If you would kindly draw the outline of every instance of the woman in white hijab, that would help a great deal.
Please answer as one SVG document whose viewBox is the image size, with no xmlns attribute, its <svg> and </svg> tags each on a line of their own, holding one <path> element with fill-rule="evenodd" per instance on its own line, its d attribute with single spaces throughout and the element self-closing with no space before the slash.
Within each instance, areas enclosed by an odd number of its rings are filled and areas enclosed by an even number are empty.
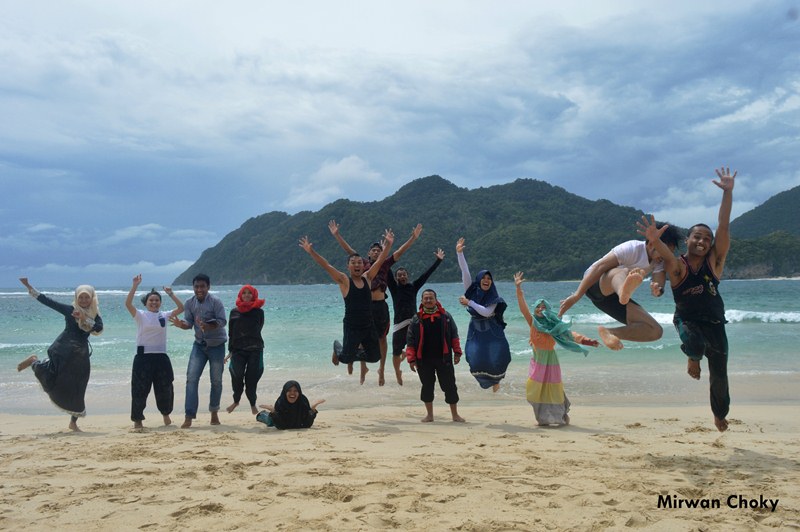
<svg viewBox="0 0 800 532">
<path fill-rule="evenodd" d="M 77 425 L 77 418 L 86 416 L 85 401 L 85 393 L 90 374 L 90 361 L 91 349 L 88 339 L 90 335 L 99 335 L 103 329 L 103 323 L 99 313 L 98 302 L 94 288 L 88 285 L 82 285 L 76 288 L 74 301 L 70 305 L 57 302 L 40 293 L 30 285 L 27 278 L 20 278 L 21 283 L 28 289 L 29 294 L 43 304 L 62 314 L 65 319 L 65 329 L 47 350 L 48 359 L 41 361 L 33 354 L 16 366 L 19 372 L 31 366 L 44 390 L 56 406 L 71 415 L 69 428 L 74 431 L 80 431 Z"/>
</svg>

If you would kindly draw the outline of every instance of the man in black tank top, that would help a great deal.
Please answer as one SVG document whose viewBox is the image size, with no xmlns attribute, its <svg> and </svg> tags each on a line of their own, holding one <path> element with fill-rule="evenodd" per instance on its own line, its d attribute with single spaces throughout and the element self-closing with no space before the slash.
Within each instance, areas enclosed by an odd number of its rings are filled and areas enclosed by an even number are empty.
<svg viewBox="0 0 800 532">
<path fill-rule="evenodd" d="M 687 252 L 679 258 L 664 252 L 666 246 L 658 240 L 663 229 L 656 228 L 653 217 L 649 221 L 645 216 L 639 224 L 639 233 L 644 235 L 662 254 L 676 305 L 674 324 L 682 342 L 681 348 L 688 357 L 688 374 L 695 379 L 700 379 L 700 360 L 705 356 L 708 361 L 710 389 L 710 401 L 716 427 L 721 433 L 728 428 L 727 418 L 730 402 L 727 373 L 728 343 L 725 328 L 724 305 L 718 287 L 730 245 L 730 232 L 729 228 L 734 182 L 737 172 L 730 174 L 730 169 L 724 167 L 715 171 L 720 179 L 711 181 L 723 191 L 718 217 L 717 238 L 706 224 L 698 224 L 690 228 L 686 240 Z"/>
<path fill-rule="evenodd" d="M 386 245 L 371 267 L 365 273 L 363 260 L 356 253 L 348 258 L 348 274 L 339 271 L 328 263 L 328 261 L 316 252 L 307 236 L 300 239 L 300 245 L 330 276 L 340 289 L 345 305 L 343 348 L 340 353 L 333 352 L 332 363 L 337 366 L 341 362 L 351 365 L 354 361 L 375 362 L 380 361 L 380 350 L 377 334 L 372 323 L 371 306 L 371 284 L 389 253 L 394 240 L 394 234 L 388 229 L 383 236 Z M 361 381 L 363 385 L 366 373 L 366 365 L 362 365 Z"/>
</svg>

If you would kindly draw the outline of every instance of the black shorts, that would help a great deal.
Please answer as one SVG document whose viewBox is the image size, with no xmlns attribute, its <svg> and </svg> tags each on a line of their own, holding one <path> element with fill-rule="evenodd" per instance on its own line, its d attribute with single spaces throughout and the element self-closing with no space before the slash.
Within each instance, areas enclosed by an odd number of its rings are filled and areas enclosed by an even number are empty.
<svg viewBox="0 0 800 532">
<path fill-rule="evenodd" d="M 406 326 L 394 332 L 392 338 L 392 352 L 393 356 L 400 356 L 403 352 L 406 346 L 407 342 L 407 337 L 408 329 L 410 325 L 406 325 Z"/>
<path fill-rule="evenodd" d="M 619 297 L 615 292 L 607 296 L 602 294 L 598 281 L 586 291 L 586 295 L 596 307 L 619 322 L 627 325 L 627 305 L 622 305 L 619 301 Z M 639 306 L 632 298 L 628 303 Z"/>
<path fill-rule="evenodd" d="M 338 356 L 340 362 L 349 363 L 355 361 L 376 362 L 380 361 L 381 355 L 377 333 L 373 327 L 357 328 L 347 327 L 345 324 L 344 328 L 342 352 Z"/>
<path fill-rule="evenodd" d="M 373 300 L 371 306 L 371 311 L 373 323 L 376 332 L 379 338 L 383 338 L 388 334 L 390 323 L 389 309 L 386 300 L 378 300 L 380 301 Z"/>
</svg>

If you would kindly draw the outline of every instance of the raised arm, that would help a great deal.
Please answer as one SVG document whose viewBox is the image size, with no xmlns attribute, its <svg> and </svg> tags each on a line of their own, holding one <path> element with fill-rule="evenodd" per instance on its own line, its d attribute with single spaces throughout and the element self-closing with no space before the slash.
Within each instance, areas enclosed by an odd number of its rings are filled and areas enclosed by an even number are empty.
<svg viewBox="0 0 800 532">
<path fill-rule="evenodd" d="M 443 260 L 445 255 L 444 251 L 439 247 L 435 253 L 436 259 L 432 265 L 417 279 L 413 283 L 414 288 L 418 290 L 425 284 L 430 276 L 437 268 Z"/>
<path fill-rule="evenodd" d="M 344 239 L 339 231 L 340 225 L 338 224 L 333 219 L 329 221 L 328 227 L 331 233 L 345 252 L 349 255 L 352 255 L 357 253 Z"/>
<path fill-rule="evenodd" d="M 137 311 L 133 304 L 133 300 L 136 291 L 142 280 L 142 275 L 138 273 L 133 279 L 131 288 L 126 298 L 125 305 L 127 309 L 131 316 L 135 318 Z"/>
<path fill-rule="evenodd" d="M 376 260 L 370 267 L 365 274 L 370 282 L 375 278 L 384 262 L 388 257 L 389 253 L 394 241 L 394 235 L 391 229 L 386 229 L 382 238 L 382 246 L 383 248 Z"/>
<path fill-rule="evenodd" d="M 519 271 L 514 276 L 514 281 L 516 288 L 516 292 L 518 304 L 520 310 L 527 322 L 529 326 L 532 326 L 533 319 L 526 301 L 524 295 L 522 288 L 522 283 L 525 281 L 523 277 L 523 272 Z"/>
<path fill-rule="evenodd" d="M 316 262 L 328 273 L 332 280 L 338 284 L 341 287 L 347 287 L 347 275 L 330 265 L 326 259 L 320 255 L 313 249 L 313 245 L 306 235 L 300 239 L 299 244 L 312 258 Z"/>
<path fill-rule="evenodd" d="M 410 236 L 408 240 L 404 243 L 393 253 L 393 257 L 396 263 L 400 258 L 411 246 L 420 236 L 423 228 L 421 224 L 418 223 L 412 231 Z"/>
<path fill-rule="evenodd" d="M 718 215 L 718 225 L 713 247 L 711 251 L 712 255 L 710 261 L 718 278 L 721 277 L 724 267 L 726 257 L 730 247 L 730 219 L 732 207 L 732 193 L 735 182 L 735 178 L 738 172 L 734 171 L 733 175 L 730 174 L 730 168 L 722 167 L 715 171 L 720 181 L 712 180 L 713 183 L 720 188 L 723 192 Z"/>
<path fill-rule="evenodd" d="M 458 262 L 462 276 L 462 282 L 464 285 L 465 291 L 472 284 L 472 280 L 464 253 L 465 245 L 465 239 L 462 237 L 458 239 L 456 246 L 456 250 Z"/>
<path fill-rule="evenodd" d="M 175 295 L 171 287 L 165 285 L 163 288 L 165 292 L 171 299 L 175 303 L 176 307 L 170 314 L 170 318 L 180 315 L 184 310 L 184 305 L 182 301 Z"/>
<path fill-rule="evenodd" d="M 641 222 L 637 222 L 637 232 L 646 238 L 651 245 L 653 245 L 656 250 L 662 258 L 664 265 L 664 273 L 668 275 L 672 286 L 678 285 L 683 277 L 683 262 L 679 261 L 668 247 L 660 238 L 663 233 L 669 226 L 665 224 L 658 230 L 654 217 L 651 215 L 649 219 L 645 216 L 642 216 Z"/>
<path fill-rule="evenodd" d="M 577 289 L 565 299 L 561 301 L 558 316 L 561 317 L 576 303 L 585 295 L 586 291 L 599 281 L 603 274 L 619 265 L 619 261 L 613 251 L 611 251 L 594 263 L 587 269 Z"/>
</svg>

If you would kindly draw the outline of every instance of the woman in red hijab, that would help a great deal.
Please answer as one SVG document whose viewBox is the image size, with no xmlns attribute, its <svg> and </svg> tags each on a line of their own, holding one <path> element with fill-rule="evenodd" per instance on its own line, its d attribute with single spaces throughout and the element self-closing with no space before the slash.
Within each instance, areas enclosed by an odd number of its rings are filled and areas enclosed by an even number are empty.
<svg viewBox="0 0 800 532">
<path fill-rule="evenodd" d="M 264 313 L 261 307 L 265 304 L 265 299 L 258 299 L 258 290 L 251 285 L 244 285 L 240 290 L 237 297 L 235 308 L 231 310 L 228 322 L 229 341 L 228 346 L 229 353 L 224 361 L 230 360 L 229 369 L 231 377 L 233 392 L 233 402 L 226 410 L 230 414 L 239 404 L 243 391 L 251 405 L 251 411 L 255 416 L 259 411 L 256 406 L 257 397 L 256 388 L 264 370 L 263 355 L 264 342 L 261 333 L 264 323 Z"/>
</svg>

